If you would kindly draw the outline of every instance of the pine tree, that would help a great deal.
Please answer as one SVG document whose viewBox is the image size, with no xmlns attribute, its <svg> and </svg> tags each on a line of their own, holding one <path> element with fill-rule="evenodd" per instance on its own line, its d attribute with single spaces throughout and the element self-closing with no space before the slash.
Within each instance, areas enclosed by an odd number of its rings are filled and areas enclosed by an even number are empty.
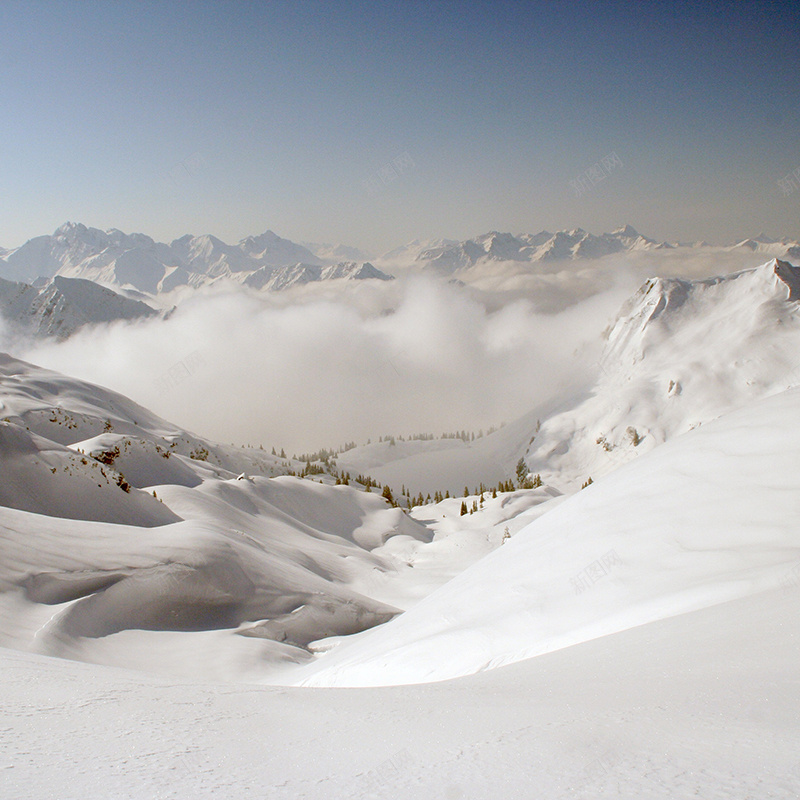
<svg viewBox="0 0 800 800">
<path fill-rule="evenodd" d="M 460 509 L 460 516 L 463 516 L 467 514 L 467 506 L 465 501 L 462 501 Z"/>
<path fill-rule="evenodd" d="M 516 466 L 516 475 L 518 484 L 521 488 L 527 476 L 528 472 L 527 465 L 524 458 L 520 458 Z"/>
</svg>

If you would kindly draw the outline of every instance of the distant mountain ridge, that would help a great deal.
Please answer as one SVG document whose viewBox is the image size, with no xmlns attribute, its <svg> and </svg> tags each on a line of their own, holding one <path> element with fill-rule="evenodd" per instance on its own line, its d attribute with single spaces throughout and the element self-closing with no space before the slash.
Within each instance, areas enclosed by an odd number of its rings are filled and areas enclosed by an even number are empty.
<svg viewBox="0 0 800 800">
<path fill-rule="evenodd" d="M 195 288 L 219 281 L 232 281 L 257 290 L 276 291 L 305 283 L 330 280 L 388 279 L 394 277 L 383 270 L 412 269 L 447 276 L 462 276 L 469 282 L 481 265 L 516 264 L 525 270 L 535 264 L 534 272 L 559 271 L 568 262 L 625 253 L 711 247 L 704 242 L 685 243 L 658 241 L 643 235 L 629 224 L 599 236 L 580 229 L 515 234 L 493 231 L 462 241 L 442 239 L 425 242 L 417 240 L 388 252 L 371 264 L 360 250 L 345 245 L 297 244 L 269 230 L 231 245 L 211 235 L 194 236 L 187 234 L 166 244 L 140 233 L 127 234 L 114 228 L 104 231 L 68 221 L 51 235 L 35 237 L 16 249 L 0 250 L 0 277 L 28 283 L 55 276 L 89 280 L 111 288 L 133 290 L 154 296 L 183 287 Z M 789 239 L 775 240 L 762 233 L 721 249 L 778 258 L 800 258 L 800 243 Z"/>
<path fill-rule="evenodd" d="M 552 232 L 545 230 L 535 234 L 513 234 L 494 231 L 460 242 L 446 241 L 430 247 L 408 245 L 409 252 L 416 250 L 414 258 L 424 269 L 449 274 L 470 269 L 480 263 L 509 261 L 545 265 L 549 263 L 583 259 L 594 259 L 614 254 L 635 251 L 669 250 L 685 247 L 695 248 L 709 246 L 705 243 L 660 242 L 643 235 L 629 224 L 608 233 L 596 235 L 579 228 L 573 230 Z M 800 244 L 787 239 L 776 241 L 760 233 L 755 239 L 746 239 L 726 249 L 742 249 L 774 257 L 786 258 L 800 256 Z"/>
<path fill-rule="evenodd" d="M 301 265 L 312 267 L 304 282 L 311 280 L 389 278 L 371 265 L 353 269 L 351 261 L 339 262 L 324 261 L 303 246 L 282 238 L 269 230 L 257 236 L 249 236 L 232 246 L 211 235 L 181 237 L 168 244 L 160 243 L 141 233 L 126 234 L 116 229 L 104 231 L 68 221 L 49 236 L 35 237 L 18 248 L 0 253 L 0 274 L 9 280 L 30 282 L 55 276 L 88 280 L 113 288 L 128 288 L 154 295 L 184 286 L 196 287 L 226 278 L 245 284 L 249 275 L 262 273 L 262 287 L 281 288 L 283 282 L 277 273 L 272 283 L 264 276 L 285 268 Z"/>
</svg>

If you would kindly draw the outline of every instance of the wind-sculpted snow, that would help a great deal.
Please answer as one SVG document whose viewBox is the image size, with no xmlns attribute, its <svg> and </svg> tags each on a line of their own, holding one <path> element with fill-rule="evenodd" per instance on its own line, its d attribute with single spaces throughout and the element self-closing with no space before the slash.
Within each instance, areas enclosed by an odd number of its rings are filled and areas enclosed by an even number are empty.
<svg viewBox="0 0 800 800">
<path fill-rule="evenodd" d="M 75 521 L 40 515 L 53 509 L 34 509 L 36 514 L 0 507 L 0 643 L 38 652 L 106 663 L 126 663 L 130 637 L 138 630 L 139 654 L 135 662 L 146 670 L 193 671 L 191 636 L 209 637 L 211 631 L 249 637 L 249 655 L 261 659 L 265 674 L 285 661 L 308 660 L 307 643 L 320 638 L 350 634 L 390 619 L 398 610 L 347 588 L 362 572 L 389 570 L 390 562 L 369 552 L 397 534 L 427 542 L 431 535 L 399 511 L 387 508 L 383 499 L 345 487 L 326 487 L 292 478 L 270 480 L 253 478 L 227 481 L 206 480 L 201 487 L 157 486 L 163 504 L 145 492 L 140 493 L 164 511 L 161 528 L 144 528 L 148 521 L 146 508 L 122 525 Z M 74 504 L 89 507 L 97 519 L 98 498 L 81 496 L 80 483 L 73 475 L 64 477 L 59 488 Z M 28 474 L 28 486 L 38 497 L 47 496 L 47 476 Z M 215 647 L 243 653 L 247 650 L 217 635 L 211 638 Z M 156 649 L 148 656 L 148 637 L 155 637 Z M 161 649 L 166 634 L 171 642 L 166 655 Z M 21 494 L 20 486 L 12 479 L 10 488 Z M 118 515 L 123 516 L 126 506 L 119 501 Z M 178 523 L 170 507 L 186 520 Z"/>
<path fill-rule="evenodd" d="M 64 520 L 0 508 L 0 587 L 0 642 L 46 654 L 124 664 L 127 638 L 114 639 L 115 634 L 137 630 L 140 644 L 147 651 L 148 633 L 172 632 L 175 648 L 180 652 L 181 638 L 216 630 L 270 640 L 266 648 L 253 641 L 250 652 L 260 655 L 267 670 L 271 661 L 308 659 L 305 636 L 291 637 L 297 629 L 295 612 L 314 617 L 314 637 L 350 633 L 390 619 L 397 610 L 351 591 L 344 584 L 349 570 L 344 559 L 371 561 L 377 567 L 382 562 L 354 544 L 336 540 L 319 541 L 296 529 L 291 537 L 291 524 L 264 516 L 235 530 L 222 510 L 220 517 L 150 528 Z M 157 670 L 161 667 L 157 654 L 148 661 L 145 651 L 138 659 L 142 667 Z"/>
<path fill-rule="evenodd" d="M 507 544 L 474 565 L 391 623 L 359 636 L 298 673 L 295 679 L 307 685 L 363 686 L 421 682 L 451 678 L 499 666 L 654 621 L 780 587 L 796 573 L 800 557 L 800 542 L 796 535 L 800 478 L 800 390 L 795 389 L 753 404 L 676 439 L 614 472 L 566 501 L 515 534 Z"/>
<path fill-rule="evenodd" d="M 367 574 L 397 571 L 400 561 L 379 552 L 394 536 L 419 546 L 430 541 L 432 533 L 375 494 L 293 478 L 266 479 L 252 472 L 280 474 L 290 463 L 266 454 L 218 445 L 188 434 L 120 395 L 5 356 L 0 357 L 0 525 L 0 642 L 47 654 L 187 674 L 205 668 L 195 662 L 192 637 L 201 637 L 217 653 L 237 654 L 226 677 L 234 677 L 256 659 L 265 671 L 310 658 L 308 643 L 321 638 L 348 635 L 389 620 L 399 609 L 351 589 Z"/>
</svg>

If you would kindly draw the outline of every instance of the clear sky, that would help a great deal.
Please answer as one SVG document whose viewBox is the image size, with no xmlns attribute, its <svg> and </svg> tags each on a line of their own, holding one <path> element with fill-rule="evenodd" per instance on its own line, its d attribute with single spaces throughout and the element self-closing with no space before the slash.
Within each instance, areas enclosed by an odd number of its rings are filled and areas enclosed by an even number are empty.
<svg viewBox="0 0 800 800">
<path fill-rule="evenodd" d="M 0 245 L 12 248 L 69 220 L 145 233 L 165 242 L 185 233 L 212 233 L 230 242 L 269 229 L 297 241 L 344 242 L 380 252 L 414 238 L 465 238 L 494 229 L 515 232 L 582 227 L 597 233 L 628 223 L 657 239 L 704 239 L 719 243 L 760 232 L 800 237 L 800 3 L 679 3 L 395 2 L 43 2 L 0 2 L 0 158 Z M 797 168 L 797 190 L 778 182 Z"/>
</svg>

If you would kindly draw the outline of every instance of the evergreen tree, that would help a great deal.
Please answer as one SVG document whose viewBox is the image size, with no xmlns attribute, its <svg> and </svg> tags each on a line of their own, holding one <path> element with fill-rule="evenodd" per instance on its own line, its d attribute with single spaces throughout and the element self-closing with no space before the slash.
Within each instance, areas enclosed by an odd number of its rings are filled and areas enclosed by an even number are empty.
<svg viewBox="0 0 800 800">
<path fill-rule="evenodd" d="M 528 472 L 528 468 L 524 458 L 520 458 L 516 466 L 516 475 L 518 484 L 521 488 L 527 476 Z"/>
<path fill-rule="evenodd" d="M 462 501 L 460 509 L 460 516 L 463 516 L 467 514 L 467 506 L 465 501 Z"/>
</svg>

